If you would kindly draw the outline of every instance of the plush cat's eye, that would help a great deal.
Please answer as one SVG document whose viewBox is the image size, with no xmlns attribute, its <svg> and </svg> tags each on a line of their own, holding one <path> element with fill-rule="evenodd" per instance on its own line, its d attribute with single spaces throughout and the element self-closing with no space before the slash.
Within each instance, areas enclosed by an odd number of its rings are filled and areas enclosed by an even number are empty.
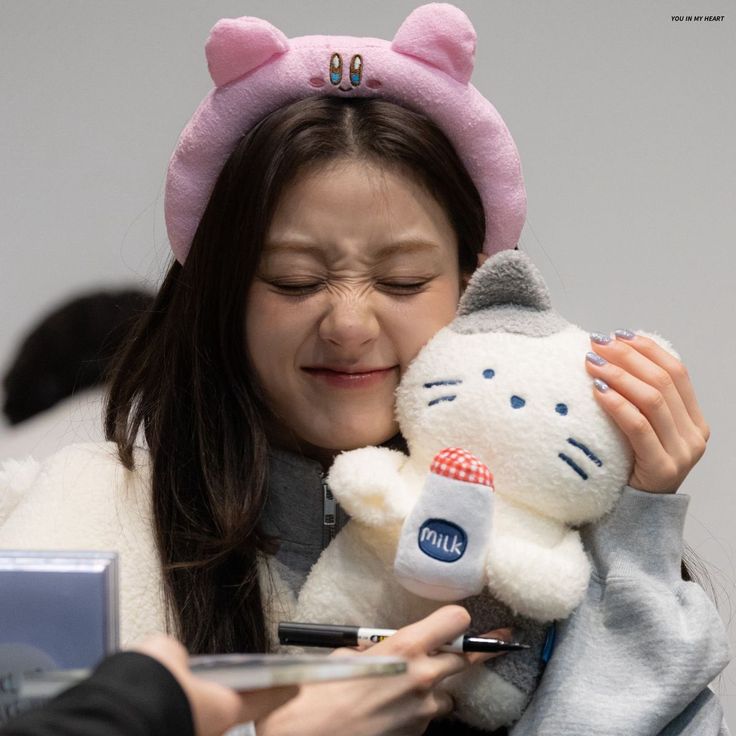
<svg viewBox="0 0 736 736">
<path fill-rule="evenodd" d="M 495 375 L 495 371 L 492 369 L 488 368 L 483 371 L 483 377 L 487 379 L 492 379 Z"/>
<path fill-rule="evenodd" d="M 555 411 L 559 414 L 565 416 L 568 412 L 568 408 L 566 404 L 562 403 L 558 403 L 555 407 Z"/>
</svg>

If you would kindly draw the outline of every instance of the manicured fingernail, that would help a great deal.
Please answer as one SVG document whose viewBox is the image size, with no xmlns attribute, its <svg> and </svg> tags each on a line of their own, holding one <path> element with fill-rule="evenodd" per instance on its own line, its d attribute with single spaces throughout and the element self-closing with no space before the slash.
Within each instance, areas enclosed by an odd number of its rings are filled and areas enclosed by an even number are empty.
<svg viewBox="0 0 736 736">
<path fill-rule="evenodd" d="M 607 361 L 601 356 L 594 352 L 587 352 L 586 355 L 586 360 L 593 364 L 597 366 L 602 366 L 606 365 L 608 361 Z"/>
<path fill-rule="evenodd" d="M 634 332 L 624 329 L 614 330 L 615 337 L 626 340 L 632 340 L 636 336 Z"/>
<path fill-rule="evenodd" d="M 607 383 L 597 378 L 593 382 L 595 386 L 599 391 L 603 393 L 608 391 L 609 387 Z"/>
<path fill-rule="evenodd" d="M 601 345 L 606 345 L 611 342 L 611 336 L 601 333 L 594 332 L 590 334 L 590 339 L 594 342 Z"/>
</svg>

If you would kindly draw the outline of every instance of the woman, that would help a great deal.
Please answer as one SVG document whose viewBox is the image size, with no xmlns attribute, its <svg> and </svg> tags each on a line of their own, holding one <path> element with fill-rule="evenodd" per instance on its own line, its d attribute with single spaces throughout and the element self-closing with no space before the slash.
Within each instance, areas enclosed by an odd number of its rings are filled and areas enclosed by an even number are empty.
<svg viewBox="0 0 736 736">
<path fill-rule="evenodd" d="M 324 524 L 322 474 L 337 452 L 369 444 L 402 444 L 393 415 L 392 391 L 406 366 L 435 331 L 451 320 L 464 284 L 480 260 L 489 209 L 446 135 L 430 118 L 385 100 L 313 96 L 275 109 L 246 131 L 219 172 L 187 254 L 170 268 L 151 312 L 138 325 L 114 373 L 106 415 L 107 434 L 127 472 L 120 471 L 107 446 L 92 473 L 116 466 L 113 518 L 121 518 L 121 487 L 147 466 L 122 523 L 99 516 L 134 567 L 148 554 L 140 605 L 153 601 L 162 583 L 168 617 L 183 643 L 194 652 L 267 649 L 279 591 L 294 595 L 335 527 Z M 645 339 L 623 333 L 615 340 L 596 336 L 595 351 L 609 362 L 587 362 L 597 397 L 632 442 L 637 462 L 619 510 L 587 536 L 598 572 L 587 600 L 561 632 L 557 650 L 529 709 L 512 733 L 658 733 L 685 733 L 681 718 L 719 733 L 720 708 L 704 688 L 726 663 L 722 630 L 715 611 L 697 586 L 675 579 L 686 499 L 672 495 L 704 450 L 708 432 L 683 367 Z M 423 733 L 429 721 L 448 712 L 452 705 L 438 684 L 469 664 L 456 655 L 432 654 L 438 644 L 468 627 L 467 613 L 450 605 L 372 649 L 372 653 L 401 653 L 412 661 L 402 682 L 336 684 L 303 688 L 299 697 L 257 725 L 258 736 L 294 733 Z M 57 545 L 92 538 L 88 497 L 76 510 L 86 518 L 44 529 L 44 540 Z M 0 544 L 29 545 L 30 506 L 25 497 L 0 531 Z M 606 569 L 619 569 L 617 551 L 627 553 L 626 590 L 606 594 Z M 128 510 L 143 509 L 150 485 L 150 520 Z M 134 449 L 141 427 L 149 450 Z M 56 463 L 69 471 L 71 454 Z M 655 627 L 639 617 L 656 614 Z M 631 702 L 630 692 L 642 694 L 642 703 Z M 103 507 L 103 491 L 91 504 Z M 602 667 L 597 650 L 608 658 Z"/>
</svg>

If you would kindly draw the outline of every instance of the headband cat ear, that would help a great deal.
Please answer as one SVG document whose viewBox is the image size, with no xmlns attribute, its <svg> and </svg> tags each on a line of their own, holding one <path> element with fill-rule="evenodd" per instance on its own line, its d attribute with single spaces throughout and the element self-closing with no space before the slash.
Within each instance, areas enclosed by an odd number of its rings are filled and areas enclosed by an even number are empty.
<svg viewBox="0 0 736 736">
<path fill-rule="evenodd" d="M 420 6 L 410 13 L 398 29 L 391 44 L 392 50 L 419 59 L 446 73 L 460 83 L 468 84 L 473 71 L 477 37 L 475 30 L 465 13 L 455 6 L 445 3 L 431 3 Z"/>
<path fill-rule="evenodd" d="M 212 29 L 205 46 L 205 53 L 210 74 L 216 86 L 220 87 L 244 75 L 261 65 L 275 54 L 282 53 L 289 49 L 288 38 L 277 28 L 267 21 L 259 18 L 246 16 L 239 18 L 227 18 L 219 20 Z"/>
</svg>

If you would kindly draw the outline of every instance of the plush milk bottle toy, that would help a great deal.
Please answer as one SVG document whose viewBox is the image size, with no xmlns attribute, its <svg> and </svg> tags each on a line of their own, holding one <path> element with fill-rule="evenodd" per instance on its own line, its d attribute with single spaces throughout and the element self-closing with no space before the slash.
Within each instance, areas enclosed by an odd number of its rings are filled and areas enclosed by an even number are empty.
<svg viewBox="0 0 736 736">
<path fill-rule="evenodd" d="M 486 582 L 485 564 L 491 529 L 493 502 L 492 474 L 484 463 L 463 449 L 450 447 L 444 449 L 435 455 L 428 475 L 416 503 L 403 524 L 394 565 L 394 571 L 399 582 L 409 591 L 424 598 L 447 601 L 458 600 L 480 593 Z"/>
</svg>

